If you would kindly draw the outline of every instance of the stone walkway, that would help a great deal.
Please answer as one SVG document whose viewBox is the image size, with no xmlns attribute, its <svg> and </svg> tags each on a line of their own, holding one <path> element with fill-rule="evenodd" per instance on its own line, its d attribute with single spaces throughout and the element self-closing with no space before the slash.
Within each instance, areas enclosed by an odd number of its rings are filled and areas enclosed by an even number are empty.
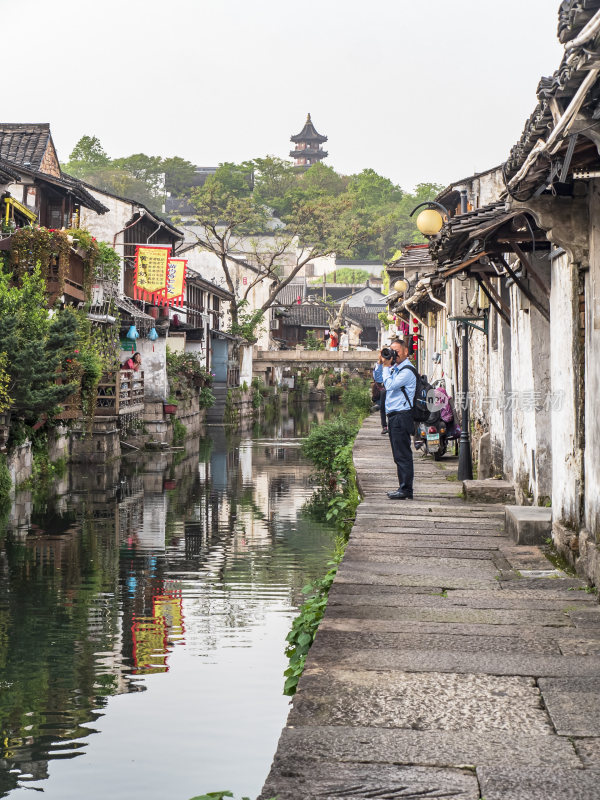
<svg viewBox="0 0 600 800">
<path fill-rule="evenodd" d="M 326 615 L 315 640 L 261 797 L 282 800 L 457 798 L 464 800 L 599 800 L 600 788 L 600 607 L 582 582 L 565 576 L 549 577 L 538 571 L 554 570 L 537 547 L 515 547 L 503 534 L 503 507 L 467 504 L 459 497 L 455 458 L 445 457 L 441 463 L 415 455 L 415 501 L 389 501 L 384 492 L 397 486 L 387 437 L 381 437 L 377 417 L 368 417 L 356 441 L 355 462 L 364 495 L 343 561 L 330 594 Z"/>
</svg>

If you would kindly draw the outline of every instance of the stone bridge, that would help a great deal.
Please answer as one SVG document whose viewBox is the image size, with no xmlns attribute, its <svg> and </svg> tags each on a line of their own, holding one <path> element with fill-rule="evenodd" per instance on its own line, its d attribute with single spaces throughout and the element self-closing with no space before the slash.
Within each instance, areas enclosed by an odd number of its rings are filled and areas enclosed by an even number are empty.
<svg viewBox="0 0 600 800">
<path fill-rule="evenodd" d="M 337 351 L 315 351 L 296 349 L 271 351 L 255 350 L 253 356 L 253 375 L 261 378 L 267 383 L 271 382 L 268 378 L 277 374 L 279 378 L 285 371 L 296 371 L 304 367 L 311 369 L 318 366 L 350 372 L 358 370 L 370 372 L 377 358 L 377 352 L 372 350 L 357 350 L 345 352 Z"/>
</svg>

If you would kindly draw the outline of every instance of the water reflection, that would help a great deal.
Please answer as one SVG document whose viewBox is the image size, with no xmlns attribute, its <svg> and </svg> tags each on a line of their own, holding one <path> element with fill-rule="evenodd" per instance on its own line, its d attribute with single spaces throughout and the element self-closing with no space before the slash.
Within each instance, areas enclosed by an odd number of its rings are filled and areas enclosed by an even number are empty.
<svg viewBox="0 0 600 800">
<path fill-rule="evenodd" d="M 209 787 L 257 793 L 266 774 L 286 712 L 286 701 L 281 695 L 282 645 L 305 580 L 319 575 L 332 545 L 332 532 L 304 518 L 299 511 L 312 490 L 310 468 L 299 452 L 300 439 L 323 412 L 304 408 L 283 414 L 268 427 L 255 426 L 251 434 L 237 435 L 212 427 L 208 436 L 188 442 L 185 453 L 151 453 L 101 470 L 74 468 L 61 481 L 52 497 L 40 503 L 28 493 L 18 495 L 5 531 L 0 536 L 0 796 L 18 797 L 28 789 L 43 790 L 49 798 L 188 798 Z M 177 769 L 165 768 L 169 752 Z"/>
</svg>

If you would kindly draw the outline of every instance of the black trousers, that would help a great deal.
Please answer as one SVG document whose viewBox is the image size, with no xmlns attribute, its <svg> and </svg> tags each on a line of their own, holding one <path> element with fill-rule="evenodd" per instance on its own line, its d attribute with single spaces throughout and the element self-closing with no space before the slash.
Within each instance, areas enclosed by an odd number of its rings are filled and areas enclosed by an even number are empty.
<svg viewBox="0 0 600 800">
<path fill-rule="evenodd" d="M 414 431 L 414 423 L 412 410 L 393 412 L 388 415 L 388 431 L 394 460 L 396 464 L 400 491 L 412 496 L 413 492 L 414 467 L 411 446 L 411 436 Z"/>
<path fill-rule="evenodd" d="M 380 416 L 382 429 L 383 428 L 387 427 L 387 418 L 385 409 L 385 405 L 386 391 L 384 386 L 380 390 Z"/>
</svg>

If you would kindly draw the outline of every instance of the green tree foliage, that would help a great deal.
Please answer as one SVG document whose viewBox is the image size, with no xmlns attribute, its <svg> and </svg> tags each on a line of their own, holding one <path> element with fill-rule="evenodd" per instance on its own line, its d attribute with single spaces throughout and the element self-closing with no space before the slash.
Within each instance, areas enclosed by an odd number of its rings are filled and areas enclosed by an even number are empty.
<svg viewBox="0 0 600 800">
<path fill-rule="evenodd" d="M 45 308 L 45 285 L 37 266 L 31 275 L 24 274 L 19 286 L 11 286 L 8 275 L 0 273 L 0 337 L 8 357 L 5 369 L 8 376 L 8 392 L 11 402 L 10 408 L 13 418 L 19 418 L 26 423 L 34 422 L 41 413 L 52 415 L 57 409 L 60 403 L 73 392 L 77 384 L 69 380 L 69 362 L 74 358 L 77 347 L 78 328 L 75 314 L 58 313 L 51 321 Z"/>
<path fill-rule="evenodd" d="M 62 166 L 67 173 L 108 192 L 142 202 L 152 210 L 161 211 L 164 202 L 165 192 L 171 192 L 179 196 L 189 193 L 195 176 L 195 166 L 190 162 L 178 156 L 167 158 L 140 153 L 110 160 L 97 137 L 85 135 L 80 139 L 71 153 L 69 161 Z"/>
<path fill-rule="evenodd" d="M 91 166 L 105 166 L 109 164 L 110 160 L 108 156 L 97 137 L 84 135 L 75 146 L 70 155 L 70 162 L 82 162 Z"/>
<path fill-rule="evenodd" d="M 367 271 L 362 269 L 353 269 L 349 267 L 343 267 L 310 281 L 311 285 L 318 285 L 324 282 L 328 283 L 351 284 L 364 284 L 370 278 L 374 276 Z"/>
</svg>

